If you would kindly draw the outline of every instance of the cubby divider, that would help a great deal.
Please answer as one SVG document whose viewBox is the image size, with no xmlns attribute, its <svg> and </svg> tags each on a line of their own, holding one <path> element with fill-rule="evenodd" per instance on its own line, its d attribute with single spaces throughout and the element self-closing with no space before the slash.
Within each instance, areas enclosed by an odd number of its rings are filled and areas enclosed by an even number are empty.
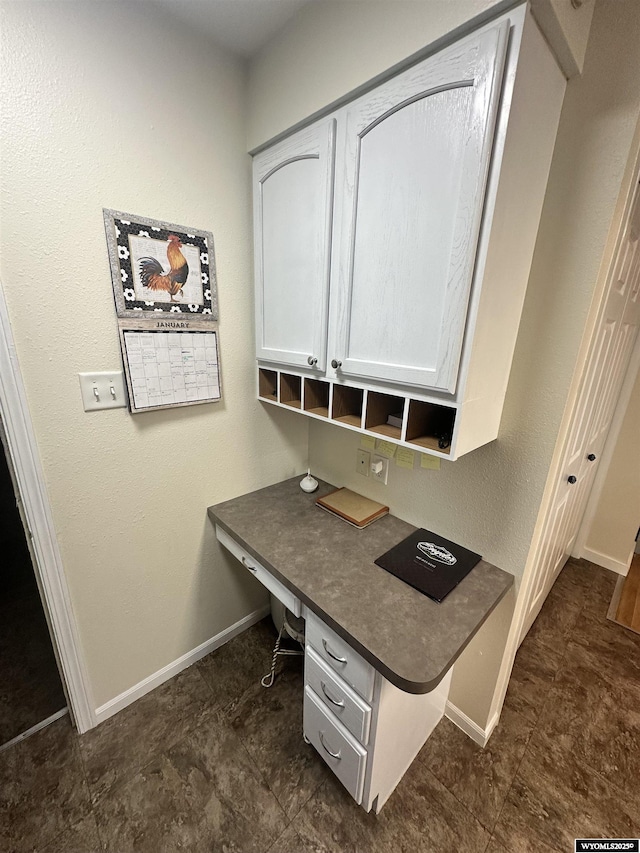
<svg viewBox="0 0 640 853">
<path fill-rule="evenodd" d="M 280 373 L 280 402 L 291 407 L 301 409 L 302 403 L 302 377 L 292 374 Z"/>
<path fill-rule="evenodd" d="M 410 399 L 409 404 L 406 438 L 406 442 L 431 450 L 437 451 L 441 453 L 449 453 L 454 429 L 456 409 L 429 402 Z"/>
<path fill-rule="evenodd" d="M 329 405 L 330 383 L 320 380 L 312 379 L 305 377 L 304 382 L 304 410 L 310 413 L 323 417 L 328 417 L 329 409 Z"/>
<path fill-rule="evenodd" d="M 333 388 L 332 419 L 341 423 L 360 428 L 362 424 L 362 417 L 364 389 L 351 387 L 344 385 L 334 384 Z"/>
<path fill-rule="evenodd" d="M 389 416 L 399 416 L 401 421 L 403 416 L 405 401 L 403 397 L 371 391 L 368 391 L 365 421 L 365 428 L 369 431 L 397 440 L 401 440 L 402 427 L 387 423 Z"/>
<path fill-rule="evenodd" d="M 264 399 L 275 401 L 278 399 L 277 390 L 277 371 L 259 368 L 259 396 Z"/>
</svg>

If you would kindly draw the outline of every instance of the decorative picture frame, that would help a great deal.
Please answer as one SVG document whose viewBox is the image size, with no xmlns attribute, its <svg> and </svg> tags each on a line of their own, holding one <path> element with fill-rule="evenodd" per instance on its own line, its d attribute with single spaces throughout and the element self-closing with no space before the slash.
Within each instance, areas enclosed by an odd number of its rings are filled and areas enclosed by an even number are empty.
<svg viewBox="0 0 640 853">
<path fill-rule="evenodd" d="M 211 232 L 195 229 L 109 209 L 103 209 L 105 227 L 117 317 L 158 319 L 159 315 L 166 315 L 173 320 L 185 318 L 218 321 L 217 282 L 213 236 Z"/>
</svg>

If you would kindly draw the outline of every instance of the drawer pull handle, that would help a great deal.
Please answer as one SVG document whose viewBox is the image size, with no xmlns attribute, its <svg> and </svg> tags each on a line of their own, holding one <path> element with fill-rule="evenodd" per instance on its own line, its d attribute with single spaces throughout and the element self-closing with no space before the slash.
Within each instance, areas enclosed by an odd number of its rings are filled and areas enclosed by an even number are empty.
<svg viewBox="0 0 640 853">
<path fill-rule="evenodd" d="M 321 689 L 325 696 L 331 703 L 337 707 L 344 708 L 345 704 L 343 700 L 335 700 L 327 691 L 325 683 L 321 681 Z"/>
<path fill-rule="evenodd" d="M 322 732 L 319 732 L 319 736 L 321 744 L 324 750 L 334 759 L 341 760 L 341 754 L 340 750 L 336 753 L 332 752 L 326 745 L 324 741 L 323 734 Z"/>
<path fill-rule="evenodd" d="M 257 568 L 249 564 L 246 559 L 244 555 L 241 558 L 241 560 L 242 564 L 250 571 L 255 574 L 256 572 L 257 574 Z"/>
<path fill-rule="evenodd" d="M 328 655 L 336 661 L 340 663 L 346 664 L 348 662 L 346 658 L 335 655 L 328 646 L 327 642 L 324 638 L 322 641 L 325 650 Z"/>
</svg>

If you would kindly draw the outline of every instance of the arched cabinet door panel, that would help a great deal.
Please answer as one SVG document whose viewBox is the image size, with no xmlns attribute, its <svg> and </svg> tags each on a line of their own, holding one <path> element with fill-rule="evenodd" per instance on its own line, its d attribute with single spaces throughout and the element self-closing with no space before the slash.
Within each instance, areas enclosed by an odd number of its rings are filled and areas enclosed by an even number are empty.
<svg viewBox="0 0 640 853">
<path fill-rule="evenodd" d="M 508 23 L 504 23 L 468 38 L 394 78 L 346 108 L 345 150 L 338 177 L 340 191 L 337 235 L 340 242 L 338 281 L 333 283 L 337 303 L 335 349 L 328 357 L 340 361 L 343 374 L 435 389 L 451 393 L 455 391 L 481 219 L 508 36 Z"/>
<path fill-rule="evenodd" d="M 325 369 L 333 193 L 335 136 L 335 119 L 330 119 L 305 130 L 256 156 L 253 163 L 256 320 L 256 358 L 292 366 L 312 366 L 319 370 Z"/>
</svg>

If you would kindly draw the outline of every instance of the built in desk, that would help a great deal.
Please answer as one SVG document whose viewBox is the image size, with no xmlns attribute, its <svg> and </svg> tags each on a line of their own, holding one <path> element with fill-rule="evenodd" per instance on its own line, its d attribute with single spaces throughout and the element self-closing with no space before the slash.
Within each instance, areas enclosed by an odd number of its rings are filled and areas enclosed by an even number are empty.
<svg viewBox="0 0 640 853">
<path fill-rule="evenodd" d="M 376 565 L 374 560 L 417 529 L 391 514 L 360 530 L 315 506 L 316 499 L 337 487 L 321 480 L 317 492 L 308 495 L 299 488 L 300 476 L 208 508 L 220 542 L 285 605 L 306 619 L 304 734 L 363 808 L 379 811 L 444 712 L 454 662 L 515 581 L 512 575 L 482 560 L 439 605 Z"/>
</svg>

